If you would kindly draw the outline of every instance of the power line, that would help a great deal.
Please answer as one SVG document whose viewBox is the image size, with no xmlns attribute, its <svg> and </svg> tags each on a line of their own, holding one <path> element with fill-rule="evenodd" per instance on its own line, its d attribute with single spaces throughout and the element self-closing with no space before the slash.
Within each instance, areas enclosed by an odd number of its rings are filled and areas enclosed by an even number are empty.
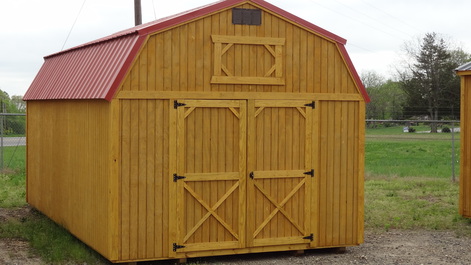
<svg viewBox="0 0 471 265">
<path fill-rule="evenodd" d="M 62 46 L 61 51 L 63 50 L 68 40 L 75 25 L 81 13 L 86 2 L 86 0 L 84 0 L 80 9 L 72 25 L 70 30 L 69 31 L 67 36 Z"/>
<path fill-rule="evenodd" d="M 385 11 L 377 7 L 370 3 L 363 1 L 362 2 L 367 5 L 368 5 L 373 8 L 400 22 L 404 25 L 408 27 L 414 28 L 415 30 L 420 31 L 422 31 L 416 27 L 393 15 L 388 12 Z"/>
<path fill-rule="evenodd" d="M 395 35 L 394 35 L 390 32 L 389 32 L 377 27 L 375 27 L 369 23 L 366 22 L 351 16 L 334 9 L 328 7 L 322 4 L 318 3 L 313 0 L 309 0 L 309 1 L 330 11 L 341 15 L 342 16 L 358 22 L 376 30 L 390 36 L 394 38 L 401 37 L 403 36 Z"/>
<path fill-rule="evenodd" d="M 152 3 L 154 15 L 154 19 L 157 20 L 155 7 L 154 0 L 151 1 Z"/>
<path fill-rule="evenodd" d="M 402 34 L 408 35 L 409 37 L 413 37 L 408 33 L 402 30 L 385 23 L 384 22 L 373 17 L 369 15 L 368 14 L 356 9 L 349 5 L 343 3 L 337 0 L 333 0 L 336 2 L 363 16 L 375 22 L 375 23 L 379 23 L 384 25 L 389 28 L 394 30 Z M 372 7 L 380 11 L 382 11 L 368 3 L 364 2 L 362 2 L 368 4 Z"/>
</svg>

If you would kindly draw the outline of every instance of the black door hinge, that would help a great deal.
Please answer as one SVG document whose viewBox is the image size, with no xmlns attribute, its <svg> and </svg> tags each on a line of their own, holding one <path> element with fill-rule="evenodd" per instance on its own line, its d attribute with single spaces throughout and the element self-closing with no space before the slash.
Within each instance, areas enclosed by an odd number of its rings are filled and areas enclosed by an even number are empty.
<svg viewBox="0 0 471 265">
<path fill-rule="evenodd" d="M 173 243 L 173 252 L 176 252 L 178 249 L 185 248 L 185 246 L 181 245 L 176 244 L 178 243 Z"/>
<path fill-rule="evenodd" d="M 252 179 L 254 179 L 254 172 L 250 172 L 249 177 Z"/>
<path fill-rule="evenodd" d="M 311 241 L 315 240 L 314 239 L 314 237 L 312 233 L 308 236 L 302 238 L 305 239 L 309 239 Z"/>
<path fill-rule="evenodd" d="M 303 174 L 307 175 L 311 175 L 309 176 L 314 177 L 314 169 L 310 169 L 312 170 L 303 173 Z"/>
<path fill-rule="evenodd" d="M 186 104 L 185 103 L 181 103 L 176 100 L 174 100 L 174 109 L 176 109 L 181 106 L 186 106 Z"/>
<path fill-rule="evenodd" d="M 308 107 L 312 107 L 310 108 L 315 109 L 315 101 L 311 101 L 313 102 L 304 105 L 304 106 Z"/>
<path fill-rule="evenodd" d="M 173 175 L 173 181 L 176 182 L 181 179 L 185 179 L 187 177 L 183 176 L 178 176 L 175 172 Z"/>
</svg>

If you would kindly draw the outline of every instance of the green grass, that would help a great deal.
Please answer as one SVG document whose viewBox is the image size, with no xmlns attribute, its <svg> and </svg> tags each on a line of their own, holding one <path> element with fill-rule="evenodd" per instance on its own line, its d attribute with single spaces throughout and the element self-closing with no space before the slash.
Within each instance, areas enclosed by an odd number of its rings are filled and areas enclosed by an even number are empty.
<svg viewBox="0 0 471 265">
<path fill-rule="evenodd" d="M 448 230 L 453 230 L 459 235 L 464 235 L 471 236 L 471 220 L 461 217 L 458 213 L 459 183 L 450 182 L 448 179 L 424 177 L 373 177 L 367 179 L 365 183 L 365 229 L 372 230 L 409 229 Z"/>
<path fill-rule="evenodd" d="M 19 220 L 14 220 L 4 223 L 0 223 L 0 238 L 21 238 L 27 240 L 33 248 L 36 254 L 40 255 L 43 261 L 49 264 L 62 264 L 66 263 L 71 264 L 105 264 L 105 260 L 98 254 L 74 237 L 64 229 L 40 213 L 33 210 L 33 212 L 25 217 L 23 217 Z"/>
<path fill-rule="evenodd" d="M 4 163 L 3 161 L 4 168 L 9 169 L 20 170 L 20 171 L 25 169 L 26 165 L 26 146 L 13 146 L 11 147 L 4 147 L 3 150 Z"/>
<path fill-rule="evenodd" d="M 0 173 L 0 207 L 3 208 L 17 207 L 26 205 L 25 196 L 26 196 L 25 185 L 25 168 L 26 146 L 20 146 L 18 147 L 5 147 L 3 151 L 4 159 L 4 169 Z"/>
<path fill-rule="evenodd" d="M 415 176 L 451 178 L 452 174 L 452 142 L 450 133 L 402 133 L 402 127 L 387 127 L 389 128 L 367 129 L 365 148 L 365 171 L 367 175 L 380 176 Z M 460 135 L 456 132 L 455 137 L 455 176 L 459 175 L 460 144 L 459 139 Z"/>
</svg>

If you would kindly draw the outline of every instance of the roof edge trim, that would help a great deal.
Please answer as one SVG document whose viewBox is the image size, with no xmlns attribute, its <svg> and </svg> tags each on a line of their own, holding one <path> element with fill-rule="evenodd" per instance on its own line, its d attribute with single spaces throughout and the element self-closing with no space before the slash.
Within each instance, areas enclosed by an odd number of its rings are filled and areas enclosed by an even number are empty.
<svg viewBox="0 0 471 265">
<path fill-rule="evenodd" d="M 146 41 L 148 37 L 149 36 L 139 36 L 135 42 L 133 47 L 127 56 L 127 57 L 110 88 L 104 97 L 107 101 L 111 101 L 113 99 L 116 92 L 125 78 L 138 54 Z"/>
</svg>

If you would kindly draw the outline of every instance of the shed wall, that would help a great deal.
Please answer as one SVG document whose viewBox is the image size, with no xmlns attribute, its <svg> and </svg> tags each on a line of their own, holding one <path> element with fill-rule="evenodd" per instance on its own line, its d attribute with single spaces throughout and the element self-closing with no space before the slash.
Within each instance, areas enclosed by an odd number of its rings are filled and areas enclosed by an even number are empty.
<svg viewBox="0 0 471 265">
<path fill-rule="evenodd" d="M 133 91 L 186 91 L 209 92 L 277 92 L 300 93 L 342 93 L 359 94 L 355 84 L 335 43 L 328 40 L 267 12 L 263 12 L 261 26 L 233 25 L 231 20 L 232 15 L 229 9 L 151 36 L 136 61 L 122 88 L 122 92 Z M 212 78 L 215 74 L 215 45 L 212 40 L 213 35 L 222 36 L 237 36 L 285 39 L 284 45 L 281 45 L 281 61 L 283 85 L 233 84 L 219 84 L 211 83 Z M 275 63 L 274 56 L 262 45 L 252 45 L 234 44 L 221 57 L 221 62 L 227 69 L 229 73 L 235 76 L 254 77 L 264 76 Z M 256 8 L 252 5 L 246 4 L 239 7 L 248 8 Z M 274 77 L 278 74 L 276 70 L 269 76 Z M 272 50 L 277 49 L 271 44 Z"/>
<path fill-rule="evenodd" d="M 469 104 L 471 101 L 471 75 L 463 75 L 461 78 L 461 101 L 460 122 L 461 146 L 460 153 L 461 151 L 460 170 L 460 203 L 459 208 L 460 214 L 466 217 L 471 217 L 471 161 L 470 163 L 471 155 L 471 105 Z"/>
<path fill-rule="evenodd" d="M 27 108 L 27 202 L 67 229 L 87 244 L 101 253 L 108 258 L 112 259 L 111 250 L 111 242 L 113 235 L 110 229 L 114 226 L 111 218 L 114 212 L 111 208 L 111 196 L 117 194 L 110 189 L 110 116 L 110 104 L 105 101 L 82 100 L 78 101 L 68 100 L 64 101 L 27 101 Z"/>
<path fill-rule="evenodd" d="M 233 149 L 237 148 L 239 142 L 219 137 L 221 132 L 237 132 L 237 123 L 230 111 L 218 110 L 195 110 L 187 114 L 191 122 L 185 125 L 189 133 L 185 141 L 188 149 L 178 149 L 176 143 L 178 124 L 171 125 L 175 110 L 173 106 L 173 100 L 150 100 L 120 100 L 121 148 L 121 161 L 120 244 L 119 261 L 173 258 L 179 255 L 170 249 L 176 238 L 178 220 L 175 214 L 178 200 L 177 183 L 171 180 L 176 166 L 174 162 L 182 151 L 189 162 L 185 172 L 211 172 L 236 171 L 239 157 Z M 285 206 L 289 215 L 306 230 L 315 233 L 313 247 L 332 247 L 356 245 L 363 242 L 363 185 L 364 103 L 356 101 L 319 101 L 312 118 L 312 152 L 308 154 L 316 173 L 310 184 L 301 187 L 309 190 L 291 198 Z M 273 135 L 263 133 L 264 128 L 279 127 L 280 123 L 271 110 L 264 110 L 261 115 L 268 115 L 257 127 L 261 134 L 278 142 L 282 139 L 292 139 L 292 145 L 286 147 L 262 146 L 256 160 L 247 162 L 252 165 L 263 163 L 256 170 L 271 166 L 262 161 L 300 158 L 292 162 L 272 165 L 281 170 L 288 170 L 296 163 L 305 160 L 304 154 L 285 155 L 293 146 L 292 151 L 304 149 L 294 145 L 303 143 L 301 130 L 290 118 L 285 121 L 295 124 L 298 129 L 284 136 L 279 134 Z M 187 256 L 202 256 L 310 248 L 304 241 L 280 246 L 249 247 L 249 243 L 241 249 L 186 252 Z M 232 237 L 225 229 L 217 226 L 218 222 L 211 218 L 194 233 L 195 238 L 207 237 L 206 242 L 219 242 Z M 203 184 L 187 184 L 198 194 L 203 194 L 202 200 L 212 205 L 233 185 L 234 181 L 208 183 L 214 193 L 205 192 Z M 233 228 L 239 222 L 237 210 L 244 205 L 240 205 L 234 194 L 218 210 L 218 214 Z M 272 234 L 267 230 L 262 230 L 258 237 L 282 236 L 297 232 L 282 215 L 276 215 L 268 227 L 278 232 Z M 246 216 L 250 220 L 264 219 L 264 208 L 270 209 L 271 203 L 259 194 L 260 198 L 246 204 Z M 281 191 L 272 193 L 278 196 L 285 196 L 297 182 L 285 179 L 280 187 L 279 180 L 266 180 L 263 184 L 266 188 L 271 186 Z M 195 214 L 185 218 L 188 223 L 197 222 L 207 212 L 187 194 L 186 202 L 194 202 L 193 206 L 187 205 L 185 209 L 194 209 Z M 305 196 L 310 196 L 311 215 L 304 224 L 303 211 L 298 206 L 304 200 Z M 234 230 L 249 242 L 252 232 L 249 225 L 246 231 Z M 195 131 L 199 119 L 202 123 L 201 131 Z M 248 113 L 255 113 L 250 108 L 252 100 L 248 100 Z M 207 150 L 199 155 L 197 146 Z M 259 209 L 250 217 L 251 207 Z M 215 231 L 211 230 L 210 222 L 215 224 Z M 247 190 L 253 183 L 247 180 Z M 246 133 L 251 134 L 250 122 Z M 249 154 L 252 145 L 247 143 Z M 192 243 L 195 239 L 191 237 L 187 242 Z M 249 177 L 249 171 L 242 175 Z M 227 144 L 219 145 L 220 140 Z M 286 116 L 285 110 L 280 110 Z"/>
<path fill-rule="evenodd" d="M 319 136 L 318 155 L 319 171 L 316 190 L 318 209 L 318 246 L 332 246 L 355 245 L 363 242 L 364 172 L 364 103 L 351 101 L 321 101 L 319 105 Z"/>
</svg>

